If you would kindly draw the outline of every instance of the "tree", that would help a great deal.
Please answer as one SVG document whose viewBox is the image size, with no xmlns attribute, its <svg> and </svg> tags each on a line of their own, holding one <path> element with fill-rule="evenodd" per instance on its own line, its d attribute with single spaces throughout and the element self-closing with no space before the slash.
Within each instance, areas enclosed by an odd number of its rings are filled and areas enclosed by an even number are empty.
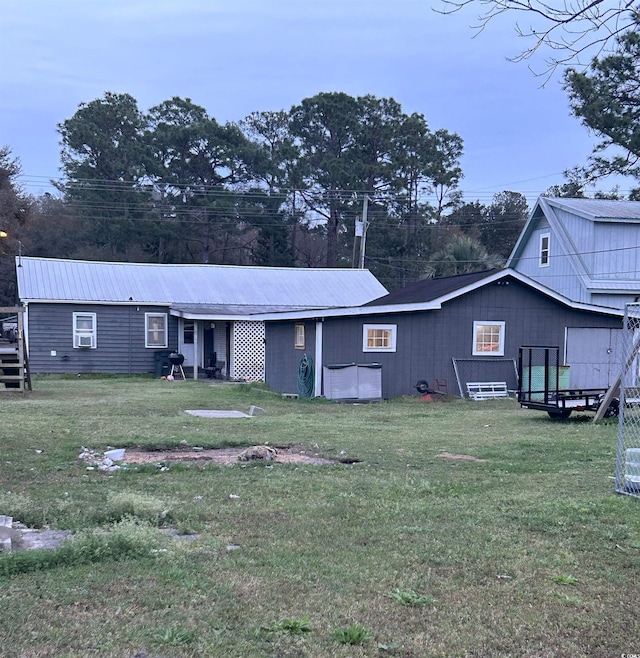
<svg viewBox="0 0 640 658">
<path fill-rule="evenodd" d="M 601 58 L 594 58 L 588 71 L 568 70 L 565 75 L 565 88 L 569 95 L 572 112 L 587 127 L 603 139 L 596 147 L 589 166 L 585 171 L 585 175 L 590 180 L 613 173 L 633 176 L 640 180 L 640 13 L 634 15 L 633 29 L 618 36 L 616 52 Z M 615 151 L 609 158 L 603 153 Z"/>
<path fill-rule="evenodd" d="M 284 111 L 270 112 L 254 112 L 238 124 L 253 147 L 247 150 L 246 164 L 251 178 L 256 182 L 255 189 L 249 189 L 255 212 L 249 212 L 252 204 L 248 204 L 248 218 L 253 224 L 257 232 L 257 239 L 253 250 L 255 263 L 264 265 L 289 266 L 294 264 L 296 259 L 296 227 L 301 215 L 295 206 L 295 195 L 292 191 L 301 184 L 299 169 L 300 150 L 291 132 L 291 122 L 289 114 Z"/>
<path fill-rule="evenodd" d="M 168 258 L 207 263 L 242 264 L 242 253 L 246 246 L 241 237 L 243 227 L 235 185 L 248 182 L 244 158 L 248 142 L 238 127 L 232 124 L 222 125 L 208 115 L 204 108 L 195 104 L 189 99 L 175 97 L 150 109 L 147 116 L 148 128 L 145 136 L 152 162 L 149 170 L 150 178 L 157 192 L 156 213 L 164 220 L 166 237 L 179 233 L 180 239 L 174 239 L 173 253 Z"/>
<path fill-rule="evenodd" d="M 292 132 L 299 141 L 304 162 L 305 189 L 300 192 L 312 211 L 326 223 L 326 267 L 336 267 L 339 261 L 338 240 L 345 205 L 357 188 L 357 172 L 353 169 L 358 150 L 357 139 L 359 124 L 358 101 L 354 98 L 342 92 L 329 92 L 305 99 L 291 110 Z"/>
<path fill-rule="evenodd" d="M 392 194 L 387 204 L 386 216 L 378 210 L 371 235 L 369 256 L 372 261 L 372 270 L 385 286 L 393 289 L 418 279 L 423 269 L 425 259 L 433 249 L 434 224 L 439 218 L 439 209 L 426 201 L 427 197 L 434 194 L 439 182 L 446 176 L 443 153 L 439 149 L 441 143 L 430 129 L 424 116 L 418 113 L 408 115 L 402 114 L 391 136 L 392 150 L 390 155 Z"/>
<path fill-rule="evenodd" d="M 449 214 L 443 217 L 442 223 L 453 233 L 458 232 L 463 235 L 470 237 L 477 241 L 480 241 L 483 228 L 488 220 L 489 209 L 479 201 L 473 202 L 465 203 L 456 208 Z"/>
<path fill-rule="evenodd" d="M 108 259 L 126 259 L 128 247 L 136 241 L 135 234 L 149 209 L 150 198 L 147 190 L 139 184 L 144 176 L 149 160 L 144 139 L 146 120 L 138 108 L 136 100 L 128 94 L 118 94 L 107 92 L 103 98 L 81 104 L 73 117 L 61 123 L 58 127 L 62 140 L 62 166 L 66 179 L 61 188 L 67 201 L 75 206 L 88 225 L 90 238 Z"/>
<path fill-rule="evenodd" d="M 443 0 L 445 8 L 441 13 L 452 13 L 468 6 L 480 7 L 477 29 L 481 31 L 496 17 L 507 12 L 521 13 L 531 22 L 530 27 L 522 27 L 517 22 L 515 28 L 518 35 L 527 39 L 532 44 L 512 59 L 516 61 L 526 60 L 539 50 L 546 50 L 552 53 L 547 59 L 547 74 L 551 75 L 558 66 L 579 64 L 581 56 L 595 48 L 599 54 L 614 39 L 628 31 L 635 29 L 639 4 L 637 0 L 575 0 L 569 3 L 562 0 Z"/>
<path fill-rule="evenodd" d="M 7 146 L 2 146 L 0 150 L 0 306 L 12 305 L 16 303 L 15 256 L 21 254 L 24 248 L 25 230 L 33 214 L 33 199 L 24 193 L 17 183 L 17 179 L 21 173 L 21 166 L 18 159 L 12 157 L 11 149 Z"/>
<path fill-rule="evenodd" d="M 64 199 L 54 198 L 49 192 L 35 199 L 30 220 L 25 228 L 24 237 L 25 242 L 28 246 L 29 255 L 47 258 L 99 258 L 101 253 L 93 251 L 89 237 L 87 233 L 88 227 L 83 218 L 76 213 L 73 205 L 66 203 Z"/>
<path fill-rule="evenodd" d="M 518 192 L 504 191 L 495 195 L 492 204 L 489 206 L 484 225 L 481 230 L 480 242 L 490 253 L 506 259 L 510 254 L 525 225 L 529 212 L 528 204 L 525 196 Z"/>
<path fill-rule="evenodd" d="M 450 234 L 466 237 L 484 247 L 490 255 L 500 259 L 506 259 L 511 252 L 526 222 L 529 212 L 526 196 L 516 192 L 504 191 L 495 195 L 492 202 L 488 207 L 478 201 L 462 205 L 444 218 L 445 225 L 449 228 Z"/>
<path fill-rule="evenodd" d="M 504 266 L 504 259 L 498 256 L 490 254 L 483 245 L 469 236 L 459 235 L 454 235 L 444 247 L 432 255 L 425 270 L 425 278 L 445 276 L 482 271 L 487 269 L 500 268 Z"/>
</svg>

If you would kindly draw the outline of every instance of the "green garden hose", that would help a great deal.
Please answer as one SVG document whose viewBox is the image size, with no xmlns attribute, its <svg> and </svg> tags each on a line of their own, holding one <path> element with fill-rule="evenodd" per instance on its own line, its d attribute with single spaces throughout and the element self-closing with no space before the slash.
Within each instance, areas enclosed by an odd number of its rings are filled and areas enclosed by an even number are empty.
<svg viewBox="0 0 640 658">
<path fill-rule="evenodd" d="M 312 358 L 304 354 L 299 366 L 297 384 L 297 390 L 300 395 L 307 398 L 313 398 L 315 374 L 313 362 Z"/>
</svg>

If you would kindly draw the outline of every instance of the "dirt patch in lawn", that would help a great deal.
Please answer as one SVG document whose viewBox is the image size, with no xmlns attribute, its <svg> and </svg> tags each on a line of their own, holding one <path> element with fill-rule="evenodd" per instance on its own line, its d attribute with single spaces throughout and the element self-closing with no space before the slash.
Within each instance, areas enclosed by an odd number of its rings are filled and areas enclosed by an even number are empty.
<svg viewBox="0 0 640 658">
<path fill-rule="evenodd" d="M 130 448 L 126 449 L 124 459 L 119 463 L 126 464 L 138 464 L 164 462 L 213 463 L 229 466 L 239 464 L 246 464 L 250 462 L 238 460 L 247 447 L 228 447 L 212 449 L 195 449 L 191 448 L 183 449 L 151 450 Z M 314 452 L 300 447 L 290 446 L 276 447 L 276 453 L 272 461 L 260 460 L 253 460 L 253 463 L 287 463 L 325 465 L 342 462 L 342 460 L 323 457 Z"/>
</svg>

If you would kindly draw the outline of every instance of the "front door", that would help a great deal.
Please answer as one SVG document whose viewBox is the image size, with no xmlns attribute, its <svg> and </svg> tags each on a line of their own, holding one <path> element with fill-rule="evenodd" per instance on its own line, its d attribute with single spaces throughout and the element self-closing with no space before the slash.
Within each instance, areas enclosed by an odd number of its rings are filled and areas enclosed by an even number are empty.
<svg viewBox="0 0 640 658">
<path fill-rule="evenodd" d="M 179 335 L 179 350 L 184 356 L 184 366 L 193 367 L 196 363 L 196 356 L 194 348 L 195 328 L 195 321 L 186 319 L 181 321 Z"/>
</svg>

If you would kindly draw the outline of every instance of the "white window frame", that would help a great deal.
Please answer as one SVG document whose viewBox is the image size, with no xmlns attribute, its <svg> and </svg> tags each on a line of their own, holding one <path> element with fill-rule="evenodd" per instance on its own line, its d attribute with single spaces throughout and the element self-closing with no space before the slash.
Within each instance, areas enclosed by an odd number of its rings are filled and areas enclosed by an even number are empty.
<svg viewBox="0 0 640 658">
<path fill-rule="evenodd" d="M 396 352 L 397 329 L 397 325 L 393 324 L 363 324 L 363 344 L 362 348 L 363 352 Z M 369 331 L 390 331 L 388 345 L 384 346 L 369 346 Z"/>
<path fill-rule="evenodd" d="M 195 342 L 196 324 L 194 320 L 185 319 L 183 323 L 183 343 L 187 345 L 193 345 Z"/>
<path fill-rule="evenodd" d="M 550 233 L 544 233 L 540 235 L 539 265 L 541 267 L 549 267 L 550 259 Z M 546 239 L 546 247 L 543 245 Z"/>
<path fill-rule="evenodd" d="M 304 323 L 295 323 L 294 348 L 297 349 L 305 349 L 306 343 L 306 328 Z"/>
<path fill-rule="evenodd" d="M 97 349 L 97 314 L 92 312 L 73 312 L 73 345 L 74 349 Z M 90 327 L 80 326 L 80 320 L 90 320 Z"/>
<path fill-rule="evenodd" d="M 162 349 L 168 347 L 168 318 L 166 313 L 150 312 L 145 313 L 145 348 Z M 162 331 L 150 326 L 150 320 L 160 318 L 163 320 L 164 326 L 162 330 L 164 333 L 164 339 L 163 343 L 150 341 L 150 332 L 155 331 Z"/>
<path fill-rule="evenodd" d="M 473 326 L 472 356 L 485 356 L 489 357 L 504 356 L 505 340 L 505 321 L 474 321 Z M 477 347 L 479 329 L 486 326 L 497 327 L 498 329 L 498 348 L 494 350 L 478 350 Z"/>
</svg>

